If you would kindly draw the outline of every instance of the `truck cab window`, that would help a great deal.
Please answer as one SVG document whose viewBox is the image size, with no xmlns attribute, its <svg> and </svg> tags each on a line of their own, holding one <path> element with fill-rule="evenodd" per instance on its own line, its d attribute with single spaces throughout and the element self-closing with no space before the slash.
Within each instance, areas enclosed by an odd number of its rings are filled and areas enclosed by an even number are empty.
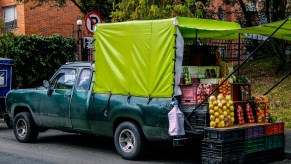
<svg viewBox="0 0 291 164">
<path fill-rule="evenodd" d="M 52 84 L 53 87 L 54 85 L 54 89 L 72 89 L 73 86 L 75 82 L 76 76 L 76 70 L 74 69 L 61 69 L 58 73 L 58 74 L 53 80 L 51 84 Z"/>
<path fill-rule="evenodd" d="M 77 85 L 77 90 L 86 90 L 88 89 L 90 84 L 90 80 L 91 70 L 89 69 L 83 69 L 80 74 Z"/>
</svg>

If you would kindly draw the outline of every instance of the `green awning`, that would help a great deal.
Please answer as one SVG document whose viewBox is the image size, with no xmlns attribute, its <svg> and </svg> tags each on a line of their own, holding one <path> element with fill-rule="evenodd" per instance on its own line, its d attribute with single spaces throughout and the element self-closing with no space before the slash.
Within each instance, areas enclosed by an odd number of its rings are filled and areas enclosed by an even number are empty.
<svg viewBox="0 0 291 164">
<path fill-rule="evenodd" d="M 232 32 L 238 32 L 244 34 L 257 34 L 266 36 L 270 36 L 285 20 L 280 20 L 282 21 L 271 22 L 273 23 L 266 24 L 259 26 L 250 27 L 239 29 L 241 30 L 235 30 Z M 272 37 L 280 39 L 288 40 L 291 41 L 291 19 L 289 18 L 285 24 L 275 33 Z"/>
<path fill-rule="evenodd" d="M 237 32 L 231 31 L 241 29 L 240 25 L 238 24 L 239 23 L 214 20 L 207 19 L 193 18 L 181 17 L 177 17 L 178 23 L 178 27 L 180 30 L 183 37 L 184 38 L 209 38 L 213 39 L 230 40 L 239 39 L 239 35 Z"/>
</svg>

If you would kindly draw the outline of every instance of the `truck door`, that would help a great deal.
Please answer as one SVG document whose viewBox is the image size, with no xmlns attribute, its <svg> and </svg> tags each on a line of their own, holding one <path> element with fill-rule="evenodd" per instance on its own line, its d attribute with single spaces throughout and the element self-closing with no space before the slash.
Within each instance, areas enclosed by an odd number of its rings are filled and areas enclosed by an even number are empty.
<svg viewBox="0 0 291 164">
<path fill-rule="evenodd" d="M 41 101 L 39 107 L 39 112 L 41 119 L 41 123 L 46 126 L 53 127 L 63 127 L 68 128 L 72 127 L 71 122 L 69 115 L 69 110 L 71 101 L 72 93 L 73 85 L 74 87 L 77 72 L 76 69 L 72 68 L 61 68 L 56 74 L 53 78 L 50 83 L 51 83 L 52 93 L 50 94 L 45 94 L 41 99 Z"/>
<path fill-rule="evenodd" d="M 86 131 L 90 132 L 92 130 L 91 129 L 88 112 L 88 97 L 90 97 L 91 92 L 89 92 L 90 88 L 91 80 L 92 76 L 92 72 L 90 68 L 83 68 L 80 72 L 77 82 L 76 86 L 73 91 L 73 93 L 71 105 L 71 110 L 70 114 L 72 123 L 73 129 L 77 129 L 86 132 Z"/>
</svg>

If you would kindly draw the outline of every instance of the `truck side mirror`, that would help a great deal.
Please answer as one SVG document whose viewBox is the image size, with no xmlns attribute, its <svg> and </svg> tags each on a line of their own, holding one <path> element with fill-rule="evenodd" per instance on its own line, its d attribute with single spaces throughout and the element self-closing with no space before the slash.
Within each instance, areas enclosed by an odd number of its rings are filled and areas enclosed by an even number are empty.
<svg viewBox="0 0 291 164">
<path fill-rule="evenodd" d="M 48 89 L 50 85 L 48 81 L 46 80 L 44 80 L 43 83 L 43 87 L 47 89 L 47 87 Z"/>
<path fill-rule="evenodd" d="M 43 87 L 47 89 L 47 95 L 50 96 L 51 95 L 53 91 L 49 82 L 50 81 L 44 80 L 43 83 Z"/>
</svg>

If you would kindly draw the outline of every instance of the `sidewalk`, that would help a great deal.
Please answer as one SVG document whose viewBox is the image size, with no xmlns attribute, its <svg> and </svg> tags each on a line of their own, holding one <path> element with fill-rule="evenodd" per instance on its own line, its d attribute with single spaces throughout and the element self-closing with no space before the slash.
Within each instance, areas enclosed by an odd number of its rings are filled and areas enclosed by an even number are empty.
<svg viewBox="0 0 291 164">
<path fill-rule="evenodd" d="M 285 129 L 285 133 L 284 131 L 285 135 L 285 156 L 287 159 L 291 159 L 291 129 Z"/>
</svg>

